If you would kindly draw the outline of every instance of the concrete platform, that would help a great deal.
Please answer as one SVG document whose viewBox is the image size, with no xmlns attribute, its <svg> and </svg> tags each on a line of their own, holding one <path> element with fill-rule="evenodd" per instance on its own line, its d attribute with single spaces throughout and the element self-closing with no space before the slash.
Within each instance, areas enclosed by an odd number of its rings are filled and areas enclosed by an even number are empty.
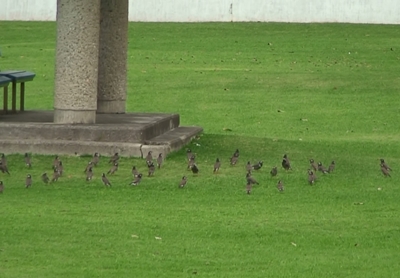
<svg viewBox="0 0 400 278">
<path fill-rule="evenodd" d="M 124 156 L 144 157 L 151 149 L 155 154 L 161 153 L 165 155 L 172 151 L 178 150 L 188 143 L 193 137 L 202 132 L 202 127 L 179 127 L 180 119 L 178 114 L 146 113 L 106 114 L 96 114 L 96 124 L 76 124 L 66 125 L 53 123 L 53 111 L 26 111 L 21 113 L 0 115 L 0 152 L 9 153 L 23 153 L 28 152 L 46 154 L 56 154 L 73 155 L 92 154 L 97 151 L 103 155 L 111 155 L 117 152 Z"/>
</svg>

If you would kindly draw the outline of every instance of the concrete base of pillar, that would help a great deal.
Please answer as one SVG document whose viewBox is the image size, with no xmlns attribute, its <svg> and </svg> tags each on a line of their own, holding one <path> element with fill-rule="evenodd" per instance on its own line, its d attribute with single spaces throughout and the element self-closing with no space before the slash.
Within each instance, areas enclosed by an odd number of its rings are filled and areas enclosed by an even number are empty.
<svg viewBox="0 0 400 278">
<path fill-rule="evenodd" d="M 103 113 L 114 114 L 121 114 L 125 113 L 125 107 L 126 103 L 125 101 L 117 100 L 98 100 L 97 103 L 97 113 L 99 114 Z"/>
<path fill-rule="evenodd" d="M 96 111 L 94 110 L 81 111 L 77 110 L 71 110 L 55 109 L 54 112 L 54 123 L 57 124 L 94 124 L 96 121 Z"/>
</svg>

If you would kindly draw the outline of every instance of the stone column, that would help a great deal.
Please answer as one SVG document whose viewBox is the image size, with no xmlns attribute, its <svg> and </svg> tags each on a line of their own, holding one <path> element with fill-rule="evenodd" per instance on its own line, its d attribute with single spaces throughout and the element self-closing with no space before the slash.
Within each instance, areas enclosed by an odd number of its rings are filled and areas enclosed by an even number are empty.
<svg viewBox="0 0 400 278">
<path fill-rule="evenodd" d="M 100 18 L 100 0 L 57 0 L 57 36 L 56 59 L 55 87 L 54 106 L 54 123 L 61 123 L 70 124 L 77 123 L 95 123 L 97 103 L 98 65 Z"/>
<path fill-rule="evenodd" d="M 129 0 L 101 0 L 100 33 L 99 68 L 97 107 L 97 113 L 125 113 L 126 105 L 127 81 L 127 59 L 128 37 L 128 18 Z"/>
</svg>

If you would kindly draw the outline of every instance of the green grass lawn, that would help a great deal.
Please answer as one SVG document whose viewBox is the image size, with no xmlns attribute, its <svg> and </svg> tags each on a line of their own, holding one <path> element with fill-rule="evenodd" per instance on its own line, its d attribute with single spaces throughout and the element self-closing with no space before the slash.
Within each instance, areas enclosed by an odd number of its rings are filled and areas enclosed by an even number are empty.
<svg viewBox="0 0 400 278">
<path fill-rule="evenodd" d="M 182 125 L 201 125 L 205 133 L 188 146 L 197 154 L 200 173 L 196 178 L 186 170 L 185 149 L 169 155 L 163 168 L 151 178 L 145 177 L 139 187 L 131 187 L 131 167 L 136 164 L 144 173 L 146 166 L 143 160 L 123 157 L 117 174 L 109 177 L 113 188 L 104 188 L 99 175 L 109 169 L 108 159 L 103 157 L 92 182 L 86 183 L 83 171 L 90 157 L 61 157 L 66 171 L 58 182 L 46 186 L 39 179 L 44 170 L 50 173 L 53 157 L 32 155 L 33 169 L 25 169 L 22 155 L 7 155 L 11 175 L 0 174 L 6 189 L 0 197 L 0 277 L 323 277 L 397 277 L 400 272 L 400 181 L 397 174 L 400 167 L 399 119 L 400 105 L 400 34 L 397 25 L 234 23 L 178 24 L 174 23 L 130 23 L 128 95 L 127 110 L 141 112 L 175 112 L 180 114 Z M 18 22 L 0 22 L 0 69 L 24 69 L 34 71 L 38 76 L 27 84 L 26 109 L 51 109 L 53 104 L 56 23 Z M 309 186 L 306 180 L 309 158 L 329 164 L 333 159 L 337 164 L 335 173 L 318 175 L 317 185 Z M 253 175 L 261 184 L 254 187 L 251 196 L 245 193 L 245 163 L 264 160 L 264 167 Z M 379 158 L 384 158 L 394 170 L 391 178 L 385 178 L 380 171 Z M 279 165 L 284 152 L 291 158 L 293 170 L 286 173 Z M 238 166 L 229 166 L 229 158 L 237 147 L 241 153 Z M 212 174 L 212 164 L 218 156 L 223 163 L 219 174 Z M 24 189 L 25 176 L 29 173 L 33 176 L 33 188 Z M 182 175 L 188 175 L 188 187 L 177 189 Z M 279 166 L 278 177 L 272 179 L 268 173 L 273 165 Z M 276 188 L 278 179 L 284 180 L 285 192 L 279 193 Z"/>
</svg>

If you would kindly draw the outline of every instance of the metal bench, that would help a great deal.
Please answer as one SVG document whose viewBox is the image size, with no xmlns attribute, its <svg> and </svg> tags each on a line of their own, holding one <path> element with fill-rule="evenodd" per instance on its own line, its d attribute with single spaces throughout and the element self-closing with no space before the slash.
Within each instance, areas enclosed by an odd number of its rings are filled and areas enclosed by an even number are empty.
<svg viewBox="0 0 400 278">
<path fill-rule="evenodd" d="M 24 106 L 25 86 L 25 82 L 32 81 L 36 75 L 32 72 L 26 71 L 19 71 L 11 70 L 9 71 L 1 71 L 0 74 L 0 78 L 5 77 L 10 79 L 12 83 L 12 105 L 11 110 L 14 114 L 15 113 L 17 112 L 16 105 L 17 87 L 17 83 L 20 83 L 20 111 L 24 111 Z M 5 89 L 4 96 L 4 104 L 8 103 L 8 94 L 6 94 L 7 89 Z M 7 113 L 8 112 L 7 105 L 5 105 L 4 108 L 5 113 Z"/>
<path fill-rule="evenodd" d="M 8 86 L 10 82 L 12 82 L 13 81 L 9 78 L 4 76 L 0 76 L 0 88 L 4 87 L 3 88 L 3 109 L 4 113 L 7 113 L 8 107 Z"/>
</svg>

